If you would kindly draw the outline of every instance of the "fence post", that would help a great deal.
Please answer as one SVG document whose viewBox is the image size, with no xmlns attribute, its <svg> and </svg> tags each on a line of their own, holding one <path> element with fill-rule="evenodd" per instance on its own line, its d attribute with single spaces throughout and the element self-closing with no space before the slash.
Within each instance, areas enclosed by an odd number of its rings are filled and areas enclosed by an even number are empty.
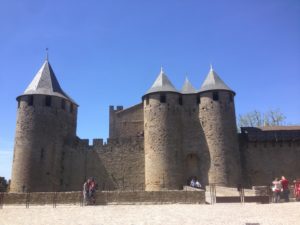
<svg viewBox="0 0 300 225">
<path fill-rule="evenodd" d="M 216 203 L 216 184 L 214 184 L 214 203 Z"/>
<path fill-rule="evenodd" d="M 26 203 L 26 208 L 29 208 L 30 200 L 30 192 L 27 191 L 26 196 L 26 200 L 25 205 Z"/>
<path fill-rule="evenodd" d="M 240 193 L 241 203 L 244 203 L 245 201 L 244 196 L 245 198 L 244 190 L 243 186 L 242 188 L 241 186 Z"/>
<path fill-rule="evenodd" d="M 273 197 L 272 186 L 268 186 L 267 193 L 267 194 L 269 197 L 269 203 L 272 203 L 273 199 Z"/>
<path fill-rule="evenodd" d="M 210 184 L 210 190 L 211 204 L 215 204 L 216 202 L 216 185 L 214 184 Z"/>
<path fill-rule="evenodd" d="M 85 194 L 82 192 L 80 192 L 79 201 L 81 207 L 85 206 L 84 205 L 83 201 L 84 201 L 83 195 Z"/>
<path fill-rule="evenodd" d="M 0 209 L 4 208 L 3 207 L 4 201 L 4 192 L 0 192 Z"/>
<path fill-rule="evenodd" d="M 57 199 L 57 192 L 54 192 L 53 195 L 53 208 L 57 208 L 56 207 L 57 201 L 56 203 Z"/>
</svg>

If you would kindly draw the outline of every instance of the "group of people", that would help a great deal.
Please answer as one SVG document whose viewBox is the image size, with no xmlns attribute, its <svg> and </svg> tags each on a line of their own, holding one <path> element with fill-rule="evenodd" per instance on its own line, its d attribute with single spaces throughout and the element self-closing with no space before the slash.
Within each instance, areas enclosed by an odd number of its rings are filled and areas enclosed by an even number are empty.
<svg viewBox="0 0 300 225">
<path fill-rule="evenodd" d="M 289 196 L 290 192 L 289 187 L 289 182 L 283 175 L 279 181 L 279 178 L 275 178 L 273 182 L 272 183 L 273 201 L 273 202 L 278 203 L 282 197 L 287 203 L 289 200 Z"/>
<path fill-rule="evenodd" d="M 199 188 L 200 189 L 202 187 L 201 184 L 197 178 L 193 177 L 190 182 L 190 186 L 195 188 Z"/>
<path fill-rule="evenodd" d="M 83 200 L 85 205 L 94 205 L 95 203 L 96 197 L 95 199 L 96 187 L 96 182 L 94 178 L 93 177 L 88 179 L 84 182 L 83 189 Z"/>
</svg>

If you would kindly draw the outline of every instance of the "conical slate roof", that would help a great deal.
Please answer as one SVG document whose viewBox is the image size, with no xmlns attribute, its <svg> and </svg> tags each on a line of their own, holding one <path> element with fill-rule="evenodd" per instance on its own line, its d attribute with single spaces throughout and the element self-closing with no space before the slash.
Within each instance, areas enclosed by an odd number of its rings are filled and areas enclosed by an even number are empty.
<svg viewBox="0 0 300 225">
<path fill-rule="evenodd" d="M 63 98 L 64 98 L 76 104 L 61 88 L 52 68 L 48 60 L 46 60 L 31 82 L 22 95 L 40 94 L 45 95 L 57 96 Z"/>
<path fill-rule="evenodd" d="M 196 91 L 188 79 L 189 78 L 186 78 L 183 86 L 181 90 L 181 93 L 184 94 L 192 94 L 196 93 Z"/>
<path fill-rule="evenodd" d="M 200 92 L 208 91 L 213 90 L 227 90 L 233 92 L 224 82 L 213 69 L 212 67 L 211 67 L 209 72 L 200 89 Z"/>
<path fill-rule="evenodd" d="M 178 92 L 171 82 L 170 81 L 164 72 L 162 68 L 161 69 L 160 73 L 155 81 L 151 87 L 146 93 L 147 94 L 157 92 Z"/>
</svg>

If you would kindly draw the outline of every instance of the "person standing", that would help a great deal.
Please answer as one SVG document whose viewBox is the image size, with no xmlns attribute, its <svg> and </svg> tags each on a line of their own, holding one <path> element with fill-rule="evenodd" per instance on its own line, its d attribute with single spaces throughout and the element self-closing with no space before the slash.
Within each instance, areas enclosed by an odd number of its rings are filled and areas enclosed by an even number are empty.
<svg viewBox="0 0 300 225">
<path fill-rule="evenodd" d="M 84 182 L 83 189 L 83 201 L 84 205 L 88 205 L 89 201 L 89 182 L 90 184 L 89 178 L 88 180 Z"/>
<path fill-rule="evenodd" d="M 289 185 L 289 181 L 283 176 L 282 175 L 280 182 L 281 182 L 282 190 L 282 195 L 285 200 L 285 202 L 289 202 L 289 193 L 290 193 L 288 185 Z"/>
<path fill-rule="evenodd" d="M 96 182 L 94 177 L 92 177 L 91 179 L 90 177 L 89 190 L 89 199 L 91 204 L 95 205 L 96 199 L 95 192 L 96 194 Z"/>
<path fill-rule="evenodd" d="M 201 183 L 197 180 L 196 179 L 195 186 L 195 187 L 200 189 L 201 187 Z"/>
<path fill-rule="evenodd" d="M 196 182 L 195 179 L 196 178 L 192 178 L 191 182 L 190 180 L 190 185 L 191 187 L 195 187 L 196 184 L 194 183 Z"/>
<path fill-rule="evenodd" d="M 272 181 L 273 187 L 272 185 L 273 197 L 273 202 L 278 203 L 280 201 L 280 197 L 281 187 L 282 189 L 281 183 L 278 178 L 275 178 L 273 182 Z"/>
</svg>

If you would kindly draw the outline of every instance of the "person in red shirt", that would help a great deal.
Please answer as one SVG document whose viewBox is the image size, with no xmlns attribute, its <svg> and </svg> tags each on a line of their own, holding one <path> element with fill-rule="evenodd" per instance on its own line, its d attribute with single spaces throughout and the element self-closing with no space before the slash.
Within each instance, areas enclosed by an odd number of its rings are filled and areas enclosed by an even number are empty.
<svg viewBox="0 0 300 225">
<path fill-rule="evenodd" d="M 289 191 L 290 193 L 289 189 L 288 184 L 289 186 L 289 182 L 283 175 L 280 181 L 282 186 L 282 195 L 286 202 L 289 202 Z"/>
<path fill-rule="evenodd" d="M 92 177 L 90 180 L 89 188 L 89 192 L 90 202 L 91 204 L 95 205 L 96 197 L 95 199 L 96 186 L 96 182 L 94 178 Z"/>
</svg>

